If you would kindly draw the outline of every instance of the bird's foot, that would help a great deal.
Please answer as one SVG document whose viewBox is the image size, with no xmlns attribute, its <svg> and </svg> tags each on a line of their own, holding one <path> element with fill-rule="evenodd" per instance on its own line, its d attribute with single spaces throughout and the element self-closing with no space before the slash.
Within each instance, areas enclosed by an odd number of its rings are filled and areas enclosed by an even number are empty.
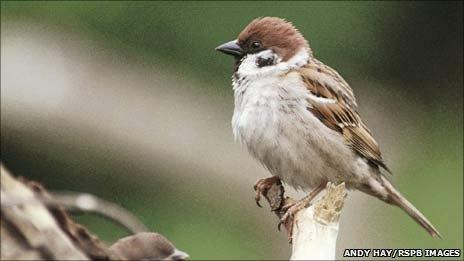
<svg viewBox="0 0 464 261">
<path fill-rule="evenodd" d="M 303 198 L 297 201 L 293 201 L 288 203 L 281 207 L 281 210 L 286 213 L 282 216 L 278 225 L 278 230 L 280 230 L 281 225 L 284 224 L 287 229 L 287 234 L 289 242 L 291 243 L 293 234 L 293 228 L 295 220 L 295 215 L 301 210 L 310 206 L 312 200 L 325 188 L 326 184 L 322 184 L 316 188 Z"/>
<path fill-rule="evenodd" d="M 281 230 L 281 226 L 284 225 L 286 229 L 289 242 L 290 244 L 292 241 L 293 234 L 293 230 L 295 219 L 295 214 L 299 212 L 301 210 L 309 206 L 311 201 L 306 199 L 308 198 L 306 197 L 302 199 L 297 201 L 292 201 L 282 206 L 281 211 L 284 213 L 280 220 L 278 224 L 278 228 L 279 232 Z"/>
<path fill-rule="evenodd" d="M 276 176 L 272 176 L 272 177 L 260 179 L 255 183 L 254 187 L 255 193 L 256 191 L 255 198 L 256 204 L 260 207 L 261 207 L 260 203 L 261 195 L 262 193 L 264 195 L 272 186 L 276 184 L 280 186 L 281 182 L 280 178 Z"/>
</svg>

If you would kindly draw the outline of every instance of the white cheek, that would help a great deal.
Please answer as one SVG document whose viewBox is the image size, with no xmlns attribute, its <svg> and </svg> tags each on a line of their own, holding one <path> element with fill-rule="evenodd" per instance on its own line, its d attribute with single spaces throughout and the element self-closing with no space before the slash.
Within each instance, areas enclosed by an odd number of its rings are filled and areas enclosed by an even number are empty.
<svg viewBox="0 0 464 261">
<path fill-rule="evenodd" d="M 257 55 L 255 54 L 251 54 L 253 55 L 248 55 L 244 57 L 241 63 L 239 68 L 238 73 L 242 75 L 246 75 L 253 71 L 256 71 L 258 68 L 256 63 Z"/>
<path fill-rule="evenodd" d="M 251 80 L 268 76 L 276 76 L 284 74 L 291 70 L 299 68 L 307 63 L 309 58 L 309 54 L 306 49 L 302 49 L 288 61 L 282 63 L 282 59 L 275 54 L 272 50 L 265 50 L 255 54 L 250 54 L 244 57 L 239 68 L 237 72 L 241 77 L 245 77 Z M 275 58 L 275 65 L 260 67 L 258 66 L 257 62 L 259 58 L 264 59 Z"/>
<path fill-rule="evenodd" d="M 244 76 L 251 76 L 260 77 L 275 73 L 275 70 L 280 68 L 279 64 L 281 60 L 272 50 L 265 50 L 255 54 L 250 54 L 244 57 L 238 70 L 239 75 Z M 257 63 L 258 59 L 269 59 L 271 58 L 275 59 L 277 65 L 266 66 L 264 67 L 259 67 Z"/>
</svg>

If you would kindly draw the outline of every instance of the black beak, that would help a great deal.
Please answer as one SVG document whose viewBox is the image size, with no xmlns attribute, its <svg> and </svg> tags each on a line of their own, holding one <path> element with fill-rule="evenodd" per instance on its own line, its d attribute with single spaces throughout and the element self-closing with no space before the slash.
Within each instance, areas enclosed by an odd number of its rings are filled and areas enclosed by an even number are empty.
<svg viewBox="0 0 464 261">
<path fill-rule="evenodd" d="M 234 56 L 241 56 L 243 55 L 243 51 L 241 47 L 238 45 L 237 40 L 233 40 L 233 41 L 228 42 L 221 45 L 215 48 L 215 50 L 219 51 L 226 54 Z"/>
</svg>

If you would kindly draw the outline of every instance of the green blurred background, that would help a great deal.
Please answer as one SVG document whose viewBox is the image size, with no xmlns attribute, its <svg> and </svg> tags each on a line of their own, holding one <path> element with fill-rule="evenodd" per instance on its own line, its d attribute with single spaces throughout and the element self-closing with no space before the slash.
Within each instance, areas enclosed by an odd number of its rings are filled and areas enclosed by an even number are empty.
<svg viewBox="0 0 464 261">
<path fill-rule="evenodd" d="M 444 240 L 433 240 L 402 212 L 357 192 L 351 193 L 342 217 L 338 253 L 347 248 L 463 248 L 463 43 L 462 2 L 211 2 L 142 2 L 25 2 L 1 1 L 1 117 L 1 160 L 13 173 L 43 182 L 50 189 L 89 192 L 118 203 L 130 210 L 152 229 L 163 234 L 194 259 L 284 259 L 289 257 L 291 248 L 282 232 L 275 231 L 276 219 L 266 208 L 260 209 L 254 205 L 252 186 L 256 179 L 268 175 L 233 139 L 229 124 L 234 106 L 230 80 L 233 60 L 214 51 L 214 47 L 235 37 L 251 19 L 261 16 L 279 16 L 293 22 L 308 39 L 316 57 L 337 70 L 351 85 L 358 97 L 361 113 L 373 131 L 394 174 L 391 178 L 397 186 L 441 231 Z M 97 217 L 86 215 L 75 218 L 110 243 L 126 234 L 120 228 Z M 302 192 L 291 192 L 301 197 Z"/>
</svg>

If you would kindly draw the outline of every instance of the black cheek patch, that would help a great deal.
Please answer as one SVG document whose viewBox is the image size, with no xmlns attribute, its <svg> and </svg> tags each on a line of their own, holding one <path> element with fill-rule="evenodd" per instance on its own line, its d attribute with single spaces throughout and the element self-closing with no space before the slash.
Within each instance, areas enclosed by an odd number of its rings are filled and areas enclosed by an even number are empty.
<svg viewBox="0 0 464 261">
<path fill-rule="evenodd" d="M 267 66 L 274 65 L 274 59 L 275 61 L 274 57 L 270 57 L 266 58 L 258 57 L 257 61 L 256 62 L 258 67 L 263 67 Z"/>
</svg>

